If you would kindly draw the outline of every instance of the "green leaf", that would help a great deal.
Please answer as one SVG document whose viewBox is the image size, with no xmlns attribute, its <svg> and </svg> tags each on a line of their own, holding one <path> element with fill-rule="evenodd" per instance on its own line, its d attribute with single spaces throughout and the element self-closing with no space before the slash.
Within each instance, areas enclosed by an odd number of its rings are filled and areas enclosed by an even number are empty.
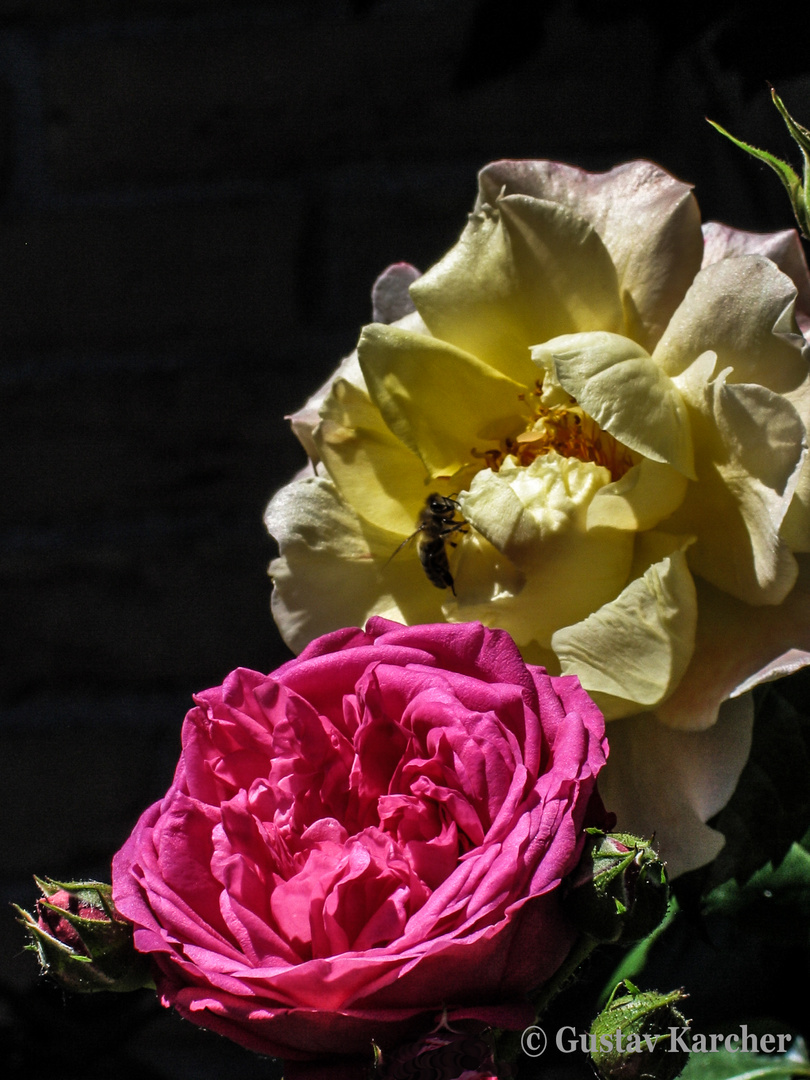
<svg viewBox="0 0 810 1080">
<path fill-rule="evenodd" d="M 769 864 L 758 871 L 742 886 L 732 879 L 711 892 L 704 902 L 703 909 L 708 917 L 718 914 L 735 920 L 736 924 L 743 932 L 755 935 L 772 946 L 795 950 L 810 950 L 810 852 L 803 844 L 794 844 L 780 865 L 776 868 Z"/>
<path fill-rule="evenodd" d="M 681 1080 L 778 1080 L 782 1077 L 801 1076 L 810 1076 L 810 1067 L 806 1061 L 797 1060 L 792 1054 L 784 1055 L 762 1055 L 749 1052 L 733 1052 L 723 1049 L 715 1052 L 699 1053 L 692 1053 L 686 1067 L 681 1075 Z"/>
</svg>

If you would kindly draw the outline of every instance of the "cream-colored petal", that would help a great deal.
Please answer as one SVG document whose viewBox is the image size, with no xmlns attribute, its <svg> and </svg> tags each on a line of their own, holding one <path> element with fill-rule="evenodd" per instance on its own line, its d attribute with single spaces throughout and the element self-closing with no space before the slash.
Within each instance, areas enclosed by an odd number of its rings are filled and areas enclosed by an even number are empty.
<svg viewBox="0 0 810 1080">
<path fill-rule="evenodd" d="M 725 371 L 713 378 L 714 357 L 707 352 L 675 380 L 689 408 L 695 442 L 698 483 L 690 484 L 683 502 L 667 524 L 669 530 L 697 535 L 697 541 L 688 553 L 691 570 L 728 593 L 751 604 L 779 604 L 796 581 L 795 559 L 778 533 L 800 475 L 804 454 L 805 429 L 795 409 L 784 398 L 759 385 L 728 384 Z"/>
<path fill-rule="evenodd" d="M 453 250 L 411 286 L 411 295 L 431 333 L 478 357 L 497 370 L 528 385 L 535 379 L 527 351 L 530 345 L 564 333 L 600 329 L 622 331 L 624 320 L 616 272 L 601 239 L 587 222 L 560 205 L 515 194 L 477 208 Z"/>
<path fill-rule="evenodd" d="M 313 463 L 317 463 L 318 457 L 312 434 L 320 419 L 320 410 L 334 383 L 339 379 L 349 383 L 361 390 L 365 390 L 365 384 L 356 349 L 342 360 L 337 368 L 300 409 L 286 417 L 291 423 L 292 430 L 303 446 Z M 421 333 L 428 333 L 427 329 L 418 314 L 414 312 L 399 319 L 396 325 Z"/>
<path fill-rule="evenodd" d="M 633 554 L 633 533 L 612 529 L 586 530 L 588 508 L 597 491 L 611 480 L 607 469 L 550 452 L 525 467 L 505 463 L 497 473 L 484 469 L 475 476 L 469 490 L 458 495 L 464 517 L 521 576 L 517 585 L 503 567 L 499 576 L 503 586 L 499 593 L 482 597 L 480 587 L 474 587 L 475 574 L 469 562 L 474 550 L 466 540 L 461 546 L 457 587 L 460 616 L 504 627 L 522 647 L 533 641 L 547 650 L 553 633 L 561 626 L 577 622 L 618 594 L 626 583 Z"/>
<path fill-rule="evenodd" d="M 653 528 L 675 511 L 683 500 L 688 484 L 686 476 L 671 466 L 645 458 L 617 481 L 601 489 L 594 498 L 588 510 L 587 523 L 588 530 L 599 526 L 638 531 L 643 531 Z"/>
<path fill-rule="evenodd" d="M 797 317 L 801 326 L 800 311 L 810 325 L 810 275 L 799 235 L 795 228 L 772 233 L 755 233 L 736 229 L 717 222 L 708 222 L 703 225 L 704 244 L 703 267 L 726 258 L 749 254 L 758 254 L 770 259 L 795 283 L 798 292 Z"/>
<path fill-rule="evenodd" d="M 711 349 L 718 357 L 718 370 L 732 368 L 728 382 L 758 383 L 780 394 L 794 390 L 807 380 L 807 363 L 800 354 L 804 343 L 794 319 L 796 289 L 792 281 L 769 260 L 759 255 L 747 255 L 711 264 L 701 270 L 653 353 L 654 358 L 671 377 L 681 374 L 702 354 Z"/>
<path fill-rule="evenodd" d="M 524 194 L 557 203 L 592 224 L 603 241 L 617 272 L 625 313 L 625 333 L 648 349 L 653 348 L 699 269 L 703 247 L 699 211 L 690 187 L 648 161 L 633 161 L 603 173 L 593 173 L 552 161 L 499 161 L 485 167 L 479 175 L 480 192 L 477 209 L 484 203 L 494 204 L 500 192 Z"/>
<path fill-rule="evenodd" d="M 673 382 L 638 344 L 620 335 L 603 332 L 593 332 L 559 337 L 532 348 L 532 359 L 547 372 L 553 368 L 557 381 L 599 425 L 618 441 L 650 459 L 671 465 L 690 478 L 694 478 L 694 461 L 689 418 L 680 394 Z"/>
<path fill-rule="evenodd" d="M 734 698 L 749 691 L 763 683 L 773 681 L 795 673 L 810 664 L 810 652 L 805 650 L 791 648 L 762 667 L 735 689 L 732 696 Z"/>
<path fill-rule="evenodd" d="M 810 453 L 805 459 L 800 471 L 791 502 L 780 529 L 780 537 L 794 553 L 810 553 Z"/>
<path fill-rule="evenodd" d="M 398 439 L 420 457 L 431 477 L 451 477 L 474 462 L 476 453 L 494 447 L 525 428 L 530 410 L 523 399 L 525 387 L 506 377 L 471 355 L 443 341 L 397 328 L 373 324 L 364 328 L 358 347 L 360 362 L 371 397 L 389 428 Z"/>
<path fill-rule="evenodd" d="M 286 643 L 296 653 L 317 636 L 345 626 L 363 626 L 370 616 L 379 615 L 407 624 L 445 621 L 442 610 L 445 593 L 427 580 L 415 552 L 408 546 L 397 553 L 398 536 L 364 523 L 339 496 L 332 482 L 322 478 L 308 478 L 288 484 L 273 497 L 265 513 L 265 524 L 278 543 L 280 555 L 269 565 L 274 587 L 272 602 L 273 616 Z"/>
<path fill-rule="evenodd" d="M 312 437 L 320 458 L 343 498 L 360 516 L 382 529 L 406 535 L 413 531 L 420 511 L 430 490 L 429 476 L 420 458 L 393 434 L 364 389 L 359 389 L 352 383 L 336 380 L 320 409 L 321 420 Z M 449 489 L 439 493 L 450 495 Z"/>
<path fill-rule="evenodd" d="M 689 663 L 694 647 L 697 610 L 695 587 L 682 550 L 675 550 L 626 586 L 622 593 L 578 624 L 565 626 L 553 635 L 551 644 L 560 661 L 563 673 L 575 674 L 609 719 L 632 714 L 642 708 L 652 708 L 666 698 L 678 684 Z"/>
<path fill-rule="evenodd" d="M 801 654 L 810 650 L 810 556 L 798 556 L 799 576 L 796 584 L 781 605 L 754 608 L 698 580 L 697 585 L 699 614 L 694 652 L 689 666 L 677 689 L 655 712 L 662 721 L 673 727 L 705 728 L 714 723 L 720 705 L 726 698 L 751 685 L 753 678 L 790 653 L 801 667 Z"/>
<path fill-rule="evenodd" d="M 648 713 L 613 721 L 608 727 L 609 759 L 599 778 L 600 793 L 607 808 L 617 814 L 617 828 L 642 836 L 655 836 L 671 879 L 712 861 L 724 844 L 723 836 L 703 823 L 724 807 L 732 795 L 749 754 L 753 724 L 753 708 L 750 696 L 725 703 L 717 722 L 707 730 L 697 732 L 669 730 Z"/>
</svg>

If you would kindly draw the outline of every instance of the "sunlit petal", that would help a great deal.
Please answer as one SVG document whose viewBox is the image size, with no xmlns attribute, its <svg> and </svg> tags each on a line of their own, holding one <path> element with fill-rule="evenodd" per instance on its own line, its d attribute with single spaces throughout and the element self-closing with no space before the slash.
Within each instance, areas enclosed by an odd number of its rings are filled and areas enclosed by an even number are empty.
<svg viewBox="0 0 810 1080">
<path fill-rule="evenodd" d="M 689 553 L 690 566 L 697 574 L 740 599 L 756 604 L 781 603 L 797 577 L 795 559 L 778 533 L 798 479 L 804 453 L 805 429 L 796 411 L 785 399 L 762 386 L 727 383 L 724 371 L 713 377 L 714 357 L 708 352 L 675 380 L 689 406 L 695 440 L 698 482 L 690 485 L 682 504 L 667 525 L 674 530 L 696 534 L 698 540 Z"/>
<path fill-rule="evenodd" d="M 796 288 L 792 281 L 767 259 L 757 255 L 747 255 L 711 264 L 701 270 L 653 353 L 654 359 L 673 377 L 680 374 L 702 354 L 711 349 L 717 356 L 718 370 L 730 368 L 729 382 L 758 383 L 780 394 L 794 390 L 807 380 L 807 364 L 800 353 L 804 343 L 794 319 Z"/>
<path fill-rule="evenodd" d="M 721 703 L 730 696 L 769 676 L 769 665 L 776 664 L 774 670 L 793 671 L 805 664 L 804 654 L 810 650 L 810 557 L 798 556 L 799 576 L 796 584 L 781 605 L 754 608 L 699 580 L 697 586 L 699 612 L 694 653 L 681 683 L 667 701 L 656 709 L 657 716 L 666 724 L 677 727 L 705 728 L 714 723 Z"/>
<path fill-rule="evenodd" d="M 365 391 L 348 382 L 337 379 L 320 409 L 321 420 L 312 436 L 319 456 L 344 499 L 360 516 L 383 529 L 404 534 L 411 533 L 428 492 L 429 476 L 420 458 L 393 434 Z"/>
<path fill-rule="evenodd" d="M 595 329 L 622 330 L 624 322 L 616 271 L 606 248 L 591 225 L 561 205 L 523 195 L 510 195 L 481 206 L 473 213 L 456 246 L 411 287 L 411 295 L 431 332 L 465 351 L 470 352 L 511 377 L 528 384 L 535 378 L 528 357 L 528 346 L 561 334 Z"/>
<path fill-rule="evenodd" d="M 673 382 L 638 344 L 620 335 L 598 332 L 559 337 L 532 348 L 532 359 L 546 371 L 553 370 L 558 382 L 598 424 L 618 441 L 650 459 L 670 465 L 694 479 L 694 462 L 689 418 L 680 394 Z"/>
<path fill-rule="evenodd" d="M 480 193 L 479 202 L 493 203 L 502 189 L 508 194 L 519 192 L 558 203 L 592 224 L 602 240 L 617 271 L 625 317 L 624 332 L 650 350 L 658 340 L 700 266 L 703 245 L 697 204 L 688 185 L 679 181 L 658 166 L 646 161 L 627 162 L 605 173 L 591 173 L 562 163 L 542 161 L 499 161 L 485 167 L 479 175 Z M 606 324 L 598 329 L 612 329 Z"/>
<path fill-rule="evenodd" d="M 315 637 L 345 626 L 364 626 L 367 619 L 374 614 L 408 624 L 444 621 L 442 610 L 443 592 L 429 584 L 414 553 L 405 550 L 395 557 L 399 536 L 365 524 L 341 498 L 328 480 L 312 478 L 294 482 L 278 492 L 267 508 L 265 519 L 268 530 L 278 541 L 280 556 L 271 563 L 269 572 L 274 584 L 273 614 L 286 644 L 297 653 Z"/>
<path fill-rule="evenodd" d="M 749 755 L 753 722 L 753 708 L 750 695 L 724 704 L 718 722 L 704 731 L 678 731 L 666 728 L 648 713 L 613 721 L 608 728 L 610 751 L 608 764 L 600 776 L 600 792 L 605 802 L 617 814 L 617 826 L 640 836 L 655 836 L 671 878 L 710 862 L 723 846 L 724 837 L 703 824 L 727 804 Z"/>
<path fill-rule="evenodd" d="M 637 465 L 632 468 L 619 480 L 601 489 L 594 498 L 588 510 L 587 523 L 588 530 L 602 526 L 637 531 L 644 531 L 653 528 L 675 511 L 682 502 L 686 492 L 688 483 L 686 476 L 669 465 L 662 464 L 645 458 Z"/>
<path fill-rule="evenodd" d="M 697 601 L 694 584 L 682 550 L 675 550 L 627 585 L 620 595 L 578 624 L 564 627 L 553 634 L 551 643 L 564 673 L 575 673 L 609 718 L 626 715 L 657 705 L 677 686 L 692 656 L 697 618 Z"/>
<path fill-rule="evenodd" d="M 473 356 L 434 338 L 393 327 L 372 324 L 363 330 L 358 347 L 360 362 L 371 397 L 389 428 L 400 441 L 420 457 L 431 477 L 451 477 L 471 463 L 474 449 L 487 447 L 516 434 L 525 427 L 528 411 L 522 399 L 526 387 L 508 378 Z"/>
</svg>

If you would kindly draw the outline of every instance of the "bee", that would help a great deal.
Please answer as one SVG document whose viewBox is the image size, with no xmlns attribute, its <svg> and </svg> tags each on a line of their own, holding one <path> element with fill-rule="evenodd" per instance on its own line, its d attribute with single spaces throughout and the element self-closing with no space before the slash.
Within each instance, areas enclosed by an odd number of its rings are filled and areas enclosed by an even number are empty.
<svg viewBox="0 0 810 1080">
<path fill-rule="evenodd" d="M 467 522 L 455 520 L 456 514 L 460 513 L 460 505 L 455 499 L 434 493 L 428 496 L 419 516 L 416 530 L 400 546 L 393 554 L 396 555 L 401 548 L 411 541 L 415 541 L 417 553 L 428 580 L 438 588 L 450 588 L 455 596 L 454 580 L 450 570 L 445 544 L 448 542 L 455 547 L 454 541 L 446 539 L 456 533 L 467 532 Z"/>
</svg>

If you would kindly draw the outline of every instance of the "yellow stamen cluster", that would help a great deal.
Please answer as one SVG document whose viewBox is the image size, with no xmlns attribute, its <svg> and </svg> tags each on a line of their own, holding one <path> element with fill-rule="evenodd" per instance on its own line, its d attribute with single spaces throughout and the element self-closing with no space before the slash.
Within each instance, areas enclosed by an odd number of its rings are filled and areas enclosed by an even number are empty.
<svg viewBox="0 0 810 1080">
<path fill-rule="evenodd" d="M 498 472 L 507 454 L 516 459 L 521 466 L 528 466 L 538 457 L 553 451 L 563 456 L 574 458 L 608 468 L 613 481 L 619 480 L 635 463 L 632 452 L 617 441 L 582 410 L 573 397 L 564 405 L 545 406 L 539 402 L 542 385 L 539 381 L 531 394 L 538 399 L 534 407 L 534 416 L 528 429 L 514 438 L 506 438 L 502 448 L 473 453 L 475 457 L 484 458 L 493 472 Z"/>
</svg>

